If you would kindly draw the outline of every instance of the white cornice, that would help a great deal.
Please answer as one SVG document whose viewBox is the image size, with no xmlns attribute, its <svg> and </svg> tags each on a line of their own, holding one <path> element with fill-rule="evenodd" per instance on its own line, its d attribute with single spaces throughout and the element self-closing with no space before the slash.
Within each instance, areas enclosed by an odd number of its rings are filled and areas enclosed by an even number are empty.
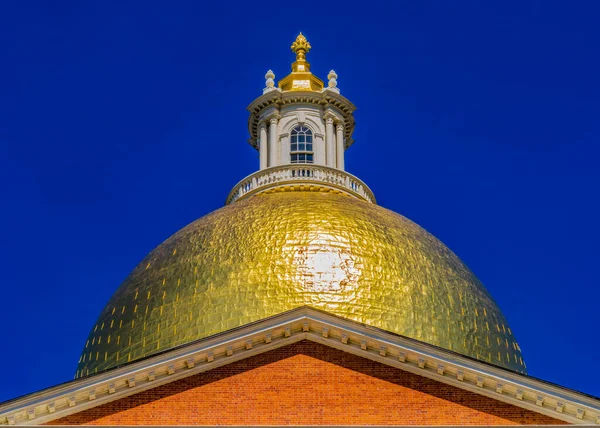
<svg viewBox="0 0 600 428">
<path fill-rule="evenodd" d="M 264 119 L 265 112 L 271 109 L 278 109 L 282 106 L 293 104 L 313 104 L 326 109 L 337 112 L 336 117 L 345 123 L 345 147 L 348 148 L 354 141 L 352 138 L 355 124 L 353 114 L 356 108 L 348 99 L 343 96 L 332 91 L 327 90 L 322 92 L 304 91 L 290 91 L 286 92 L 270 91 L 254 100 L 246 109 L 251 113 L 248 122 L 248 128 L 250 135 L 249 143 L 258 150 L 258 143 L 257 145 L 259 123 Z"/>
<path fill-rule="evenodd" d="M 573 424 L 600 424 L 600 400 L 583 394 L 486 364 L 433 346 L 344 319 L 307 307 L 303 307 L 233 330 L 128 365 L 19 398 L 0 406 L 0 424 L 38 425 L 186 377 L 303 340 L 308 340 L 460 388 L 564 421 Z"/>
</svg>

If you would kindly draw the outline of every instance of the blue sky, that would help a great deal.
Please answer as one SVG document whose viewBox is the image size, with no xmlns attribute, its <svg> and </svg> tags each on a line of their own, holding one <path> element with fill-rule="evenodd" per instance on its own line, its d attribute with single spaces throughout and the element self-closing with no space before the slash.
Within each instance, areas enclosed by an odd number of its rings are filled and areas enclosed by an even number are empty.
<svg viewBox="0 0 600 428">
<path fill-rule="evenodd" d="M 518 339 L 531 375 L 600 397 L 598 322 L 600 234 L 599 216 L 600 66 L 599 2 L 443 2 L 349 2 L 316 5 L 215 2 L 44 2 L 0 1 L 0 139 L 2 302 L 0 309 L 1 366 L 0 401 L 72 379 L 83 342 L 100 311 L 126 275 L 153 248 L 184 225 L 222 206 L 232 185 L 258 168 L 258 157 L 247 143 L 246 106 L 262 92 L 265 71 L 272 69 L 278 79 L 288 74 L 293 57 L 289 47 L 300 30 L 314 46 L 309 56 L 313 72 L 323 79 L 333 67 L 342 93 L 357 105 L 355 143 L 346 155 L 346 168 L 370 185 L 381 205 L 407 216 L 441 239 L 476 273 L 500 305 Z"/>
</svg>

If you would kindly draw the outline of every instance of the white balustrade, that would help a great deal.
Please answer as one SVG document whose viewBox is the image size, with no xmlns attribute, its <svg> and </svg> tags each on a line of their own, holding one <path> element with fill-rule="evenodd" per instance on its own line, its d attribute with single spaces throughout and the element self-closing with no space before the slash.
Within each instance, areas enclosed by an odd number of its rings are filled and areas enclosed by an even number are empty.
<svg viewBox="0 0 600 428">
<path fill-rule="evenodd" d="M 334 187 L 366 201 L 375 203 L 375 197 L 369 188 L 362 181 L 348 173 L 334 168 L 304 164 L 300 165 L 287 165 L 274 167 L 261 170 L 241 180 L 232 190 L 227 199 L 226 204 L 230 204 L 244 197 L 248 194 L 253 194 L 263 190 L 291 183 L 299 184 L 300 182 L 313 183 L 323 183 L 329 187 Z"/>
</svg>

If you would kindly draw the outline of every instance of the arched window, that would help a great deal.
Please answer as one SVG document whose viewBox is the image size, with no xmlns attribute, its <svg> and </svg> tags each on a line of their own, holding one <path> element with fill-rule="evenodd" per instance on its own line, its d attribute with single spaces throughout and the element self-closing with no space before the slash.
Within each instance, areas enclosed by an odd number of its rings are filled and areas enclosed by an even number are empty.
<svg viewBox="0 0 600 428">
<path fill-rule="evenodd" d="M 296 126 L 291 133 L 291 148 L 290 152 L 291 156 L 291 163 L 314 163 L 314 157 L 312 135 L 312 131 L 308 128 L 304 126 Z"/>
</svg>

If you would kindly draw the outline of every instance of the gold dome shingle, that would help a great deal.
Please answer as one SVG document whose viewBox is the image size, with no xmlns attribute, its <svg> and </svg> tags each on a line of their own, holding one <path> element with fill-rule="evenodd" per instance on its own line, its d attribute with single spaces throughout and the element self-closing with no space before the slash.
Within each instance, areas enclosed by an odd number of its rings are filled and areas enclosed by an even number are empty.
<svg viewBox="0 0 600 428">
<path fill-rule="evenodd" d="M 345 195 L 297 191 L 261 194 L 214 211 L 180 230 L 150 253 L 133 271 L 108 302 L 89 336 L 78 366 L 77 377 L 114 367 L 180 345 L 305 305 L 454 351 L 516 371 L 525 372 L 520 350 L 504 317 L 486 290 L 469 269 L 442 243 L 415 223 L 387 209 Z"/>
</svg>

